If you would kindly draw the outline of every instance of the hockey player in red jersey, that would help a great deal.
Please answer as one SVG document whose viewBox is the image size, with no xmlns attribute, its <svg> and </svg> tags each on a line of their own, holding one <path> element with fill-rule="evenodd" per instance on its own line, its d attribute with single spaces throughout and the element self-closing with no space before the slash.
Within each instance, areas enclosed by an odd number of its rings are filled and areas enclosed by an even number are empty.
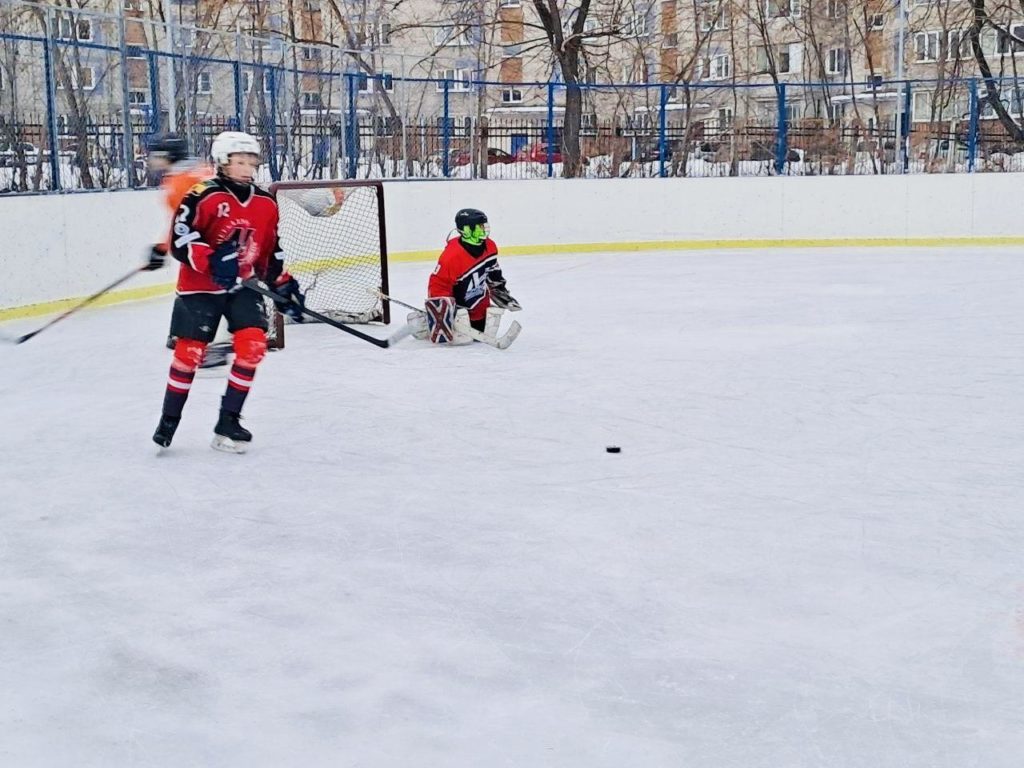
<svg viewBox="0 0 1024 768">
<path fill-rule="evenodd" d="M 158 179 L 164 194 L 164 200 L 172 219 L 176 216 L 183 199 L 195 185 L 215 176 L 214 168 L 191 156 L 185 139 L 174 133 L 156 135 L 148 142 L 147 168 L 152 178 Z M 213 368 L 226 365 L 231 348 L 230 335 L 218 329 L 218 339 L 207 346 L 200 368 Z M 147 255 L 148 261 L 143 270 L 154 271 L 162 268 L 171 246 L 171 227 L 169 223 L 164 229 L 165 235 L 164 240 L 153 245 Z M 168 348 L 173 349 L 177 340 L 170 334 L 167 341 Z"/>
<path fill-rule="evenodd" d="M 488 219 L 481 210 L 467 208 L 457 212 L 454 225 L 459 234 L 448 241 L 428 282 L 428 297 L 426 303 L 426 319 L 430 340 L 436 343 L 453 342 L 456 338 L 455 318 L 461 309 L 467 312 L 470 326 L 477 331 L 486 332 L 488 324 L 488 311 L 492 306 L 502 310 L 518 311 L 522 307 L 509 293 L 497 259 L 498 250 L 496 244 L 489 237 Z M 499 311 L 491 323 L 494 328 L 500 319 Z"/>
<path fill-rule="evenodd" d="M 171 255 L 181 263 L 172 318 L 172 334 L 177 339 L 166 389 L 161 418 L 152 440 L 162 447 L 170 446 L 198 366 L 222 316 L 233 335 L 235 355 L 214 433 L 213 447 L 241 454 L 253 437 L 238 421 L 258 365 L 266 351 L 267 319 L 261 295 L 242 287 L 241 281 L 256 276 L 280 296 L 279 308 L 299 320 L 303 300 L 297 281 L 286 272 L 277 236 L 278 210 L 275 199 L 252 181 L 259 164 L 260 145 L 254 137 L 240 132 L 224 132 L 214 139 L 211 154 L 217 169 L 215 177 L 194 186 L 181 202 L 171 230 Z"/>
</svg>

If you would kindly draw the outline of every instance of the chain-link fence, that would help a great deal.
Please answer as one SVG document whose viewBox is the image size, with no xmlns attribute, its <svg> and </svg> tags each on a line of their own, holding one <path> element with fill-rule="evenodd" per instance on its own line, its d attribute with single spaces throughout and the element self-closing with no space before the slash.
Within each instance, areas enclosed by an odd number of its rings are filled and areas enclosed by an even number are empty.
<svg viewBox="0 0 1024 768">
<path fill-rule="evenodd" d="M 146 186 L 145 147 L 152 134 L 170 129 L 187 136 L 196 154 L 205 156 L 216 133 L 229 129 L 249 130 L 264 143 L 263 180 L 337 178 L 545 178 L 567 174 L 589 177 L 812 175 L 1024 170 L 1024 144 L 1014 127 L 1024 111 L 1024 87 L 1014 79 L 750 84 L 706 79 L 696 83 L 611 84 L 568 86 L 559 82 L 493 82 L 474 76 L 487 70 L 463 50 L 441 47 L 425 58 L 386 49 L 352 51 L 329 45 L 291 44 L 282 38 L 209 31 L 155 21 L 127 11 L 116 15 L 8 0 L 0 0 L 0 192 L 127 188 Z"/>
</svg>

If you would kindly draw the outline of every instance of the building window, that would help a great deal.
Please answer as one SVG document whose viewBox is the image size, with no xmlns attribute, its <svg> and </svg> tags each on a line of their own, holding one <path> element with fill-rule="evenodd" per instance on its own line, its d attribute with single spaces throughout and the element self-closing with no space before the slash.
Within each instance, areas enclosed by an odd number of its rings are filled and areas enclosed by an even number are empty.
<svg viewBox="0 0 1024 768">
<path fill-rule="evenodd" d="M 390 22 L 382 21 L 377 24 L 371 34 L 371 43 L 377 47 L 389 46 L 391 42 L 392 26 Z"/>
<path fill-rule="evenodd" d="M 966 31 L 953 30 L 948 32 L 947 43 L 947 59 L 951 61 L 959 59 L 968 59 L 972 57 L 971 43 L 969 35 Z"/>
<path fill-rule="evenodd" d="M 503 89 L 501 93 L 501 101 L 506 104 L 519 103 L 523 102 L 523 94 L 521 90 L 513 88 L 506 89 Z"/>
<path fill-rule="evenodd" d="M 1001 30 L 997 33 L 997 52 L 1000 54 L 1011 54 L 1016 55 L 1024 50 L 1024 25 L 1016 24 L 1010 28 L 1009 36 L 1005 31 Z"/>
<path fill-rule="evenodd" d="M 965 117 L 968 111 L 968 104 L 966 95 L 957 95 L 952 97 L 949 93 L 940 92 L 936 102 L 936 94 L 930 91 L 914 91 L 911 112 L 913 122 L 949 121 Z M 1001 100 L 1011 114 L 1016 116 L 1021 114 L 1023 92 L 1017 89 L 1004 92 Z"/>
<path fill-rule="evenodd" d="M 469 32 L 465 27 L 447 26 L 435 28 L 434 37 L 434 42 L 436 46 L 457 46 L 461 47 L 470 45 Z"/>
<path fill-rule="evenodd" d="M 514 8 L 521 7 L 521 0 L 499 0 L 499 8 Z"/>
<path fill-rule="evenodd" d="M 77 68 L 69 68 L 68 71 L 71 88 L 92 91 L 95 87 L 95 75 L 94 68 L 90 66 L 84 66 Z M 62 79 L 58 79 L 57 88 L 64 89 L 64 83 Z"/>
<path fill-rule="evenodd" d="M 470 72 L 468 69 L 445 69 L 440 72 L 440 78 L 436 83 L 436 88 L 439 93 L 445 91 L 445 82 L 447 82 L 449 92 L 467 92 L 471 89 Z"/>
<path fill-rule="evenodd" d="M 584 113 L 581 115 L 580 130 L 580 136 L 598 136 L 598 123 L 596 113 Z"/>
<path fill-rule="evenodd" d="M 663 36 L 662 43 L 662 48 L 669 49 L 674 49 L 678 47 L 678 33 L 672 32 L 674 33 L 667 33 Z"/>
<path fill-rule="evenodd" d="M 766 15 L 770 18 L 801 17 L 801 4 L 802 0 L 766 0 Z"/>
<path fill-rule="evenodd" d="M 304 47 L 302 50 L 302 58 L 306 61 L 318 61 L 322 60 L 322 49 L 315 47 Z"/>
<path fill-rule="evenodd" d="M 393 73 L 382 71 L 381 73 L 371 76 L 364 74 L 358 75 L 358 91 L 362 94 L 368 94 L 376 92 L 385 92 L 390 93 L 394 91 L 394 86 Z"/>
<path fill-rule="evenodd" d="M 648 36 L 646 15 L 642 14 L 631 14 L 624 17 L 622 28 L 622 35 L 629 37 L 639 38 Z"/>
<path fill-rule="evenodd" d="M 724 30 L 728 28 L 729 24 L 725 6 L 719 2 L 702 2 L 699 7 L 700 26 L 701 32 L 708 32 L 714 30 Z"/>
<path fill-rule="evenodd" d="M 727 54 L 721 54 L 711 58 L 709 64 L 708 75 L 708 79 L 713 80 L 723 80 L 728 78 L 732 75 L 731 60 L 731 56 Z"/>
<path fill-rule="evenodd" d="M 212 92 L 211 77 L 209 72 L 199 72 L 196 76 L 196 92 L 199 94 L 209 94 Z"/>
<path fill-rule="evenodd" d="M 252 71 L 243 71 L 242 74 L 243 84 L 243 88 L 246 93 L 250 92 L 253 89 L 254 77 L 256 77 Z M 259 77 L 262 81 L 262 89 L 263 93 L 267 94 L 271 93 L 271 79 L 269 75 L 263 75 Z"/>
<path fill-rule="evenodd" d="M 319 110 L 324 108 L 322 96 L 319 92 L 302 92 L 302 105 L 303 109 L 314 109 Z"/>
<path fill-rule="evenodd" d="M 869 14 L 867 18 L 867 26 L 869 30 L 879 30 L 884 29 L 885 23 L 885 13 L 875 13 L 873 14 Z"/>
<path fill-rule="evenodd" d="M 940 32 L 921 32 L 914 35 L 914 58 L 915 62 L 934 62 L 938 60 L 939 54 L 939 46 Z"/>
<path fill-rule="evenodd" d="M 90 19 L 76 19 L 66 16 L 58 16 L 55 20 L 56 28 L 55 33 L 56 39 L 67 41 L 75 40 L 82 41 L 90 41 L 93 39 L 92 32 L 92 23 Z"/>
<path fill-rule="evenodd" d="M 833 48 L 828 51 L 826 57 L 826 73 L 830 75 L 841 74 L 845 73 L 846 69 L 846 50 L 843 48 Z"/>
<path fill-rule="evenodd" d="M 137 12 L 142 10 L 142 4 L 141 0 L 123 0 L 123 7 L 125 11 L 132 12 Z"/>
<path fill-rule="evenodd" d="M 130 105 L 147 105 L 149 102 L 149 93 L 144 90 L 130 90 L 128 93 L 128 101 Z"/>
<path fill-rule="evenodd" d="M 827 0 L 826 9 L 826 16 L 830 19 L 838 19 L 845 18 L 846 14 L 846 0 Z"/>
<path fill-rule="evenodd" d="M 304 4 L 304 8 L 307 12 L 312 13 L 318 13 L 321 11 L 321 7 L 320 0 L 305 0 Z"/>
</svg>

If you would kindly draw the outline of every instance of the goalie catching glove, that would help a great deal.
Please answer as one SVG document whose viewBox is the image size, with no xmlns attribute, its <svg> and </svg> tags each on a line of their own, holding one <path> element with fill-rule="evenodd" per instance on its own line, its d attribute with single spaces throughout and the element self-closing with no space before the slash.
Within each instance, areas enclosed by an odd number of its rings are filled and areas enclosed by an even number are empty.
<svg viewBox="0 0 1024 768">
<path fill-rule="evenodd" d="M 487 276 L 487 281 L 491 303 L 497 307 L 511 311 L 518 311 L 522 309 L 521 305 L 508 291 L 506 285 L 506 281 L 503 277 L 500 269 L 494 269 L 489 272 Z"/>
<path fill-rule="evenodd" d="M 305 306 L 305 298 L 296 279 L 286 272 L 276 278 L 270 286 L 271 290 L 280 298 L 273 299 L 279 311 L 287 315 L 295 322 L 303 322 L 302 310 Z"/>
</svg>

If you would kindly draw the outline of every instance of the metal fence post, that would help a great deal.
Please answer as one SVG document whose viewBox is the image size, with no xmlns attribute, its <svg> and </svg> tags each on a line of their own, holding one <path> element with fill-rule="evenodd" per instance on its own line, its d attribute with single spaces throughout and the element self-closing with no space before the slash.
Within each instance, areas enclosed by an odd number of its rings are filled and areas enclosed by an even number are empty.
<svg viewBox="0 0 1024 768">
<path fill-rule="evenodd" d="M 50 35 L 53 22 L 51 9 L 47 8 L 46 15 L 46 31 L 43 39 L 44 49 L 44 66 L 46 86 L 47 131 L 50 150 L 51 189 L 58 190 L 62 188 L 58 150 L 56 110 L 55 77 L 53 57 L 53 45 Z"/>
<path fill-rule="evenodd" d="M 665 178 L 666 174 L 665 160 L 667 152 L 666 130 L 667 124 L 667 118 L 666 111 L 668 100 L 668 90 L 666 85 L 662 84 L 660 87 L 659 102 L 659 177 Z"/>
<path fill-rule="evenodd" d="M 442 173 L 445 178 L 450 177 L 450 116 L 449 112 L 450 108 L 450 93 L 449 82 L 446 78 L 443 82 L 443 107 L 442 130 Z"/>
<path fill-rule="evenodd" d="M 123 113 L 122 126 L 123 133 L 122 142 L 122 154 L 125 165 L 125 186 L 129 188 L 135 188 L 134 161 L 134 140 L 131 121 L 131 106 L 129 96 L 129 84 L 127 68 L 127 55 L 126 26 L 123 3 L 118 18 L 120 63 Z"/>
<path fill-rule="evenodd" d="M 358 169 L 358 130 L 356 110 L 356 82 L 357 74 L 349 72 L 344 74 L 347 92 L 347 109 L 345 131 L 345 150 L 348 162 L 347 178 L 356 178 Z"/>
<path fill-rule="evenodd" d="M 901 117 L 901 125 L 899 126 L 900 136 L 900 159 L 901 173 L 905 174 L 909 172 L 911 110 L 912 102 L 912 91 L 910 81 L 904 81 L 903 108 L 903 113 Z"/>
<path fill-rule="evenodd" d="M 245 90 L 243 86 L 242 67 L 242 45 L 240 32 L 236 29 L 235 37 L 236 59 L 233 64 L 234 76 L 235 100 L 235 108 L 237 124 L 237 130 L 246 130 L 243 125 L 244 99 Z"/>
<path fill-rule="evenodd" d="M 148 62 L 150 98 L 151 111 L 149 125 L 149 132 L 152 134 L 159 132 L 161 124 L 160 91 L 159 85 L 160 81 L 160 76 L 159 61 L 157 55 L 152 51 L 147 54 Z"/>
<path fill-rule="evenodd" d="M 553 158 L 554 136 L 554 103 L 555 83 L 549 80 L 547 92 L 547 114 L 546 137 L 546 151 L 547 173 L 548 178 L 553 177 Z"/>
<path fill-rule="evenodd" d="M 777 175 L 782 175 L 785 170 L 786 163 L 788 156 L 788 129 L 786 87 L 786 83 L 781 83 L 776 87 L 777 93 L 777 126 L 776 149 L 774 165 L 774 169 Z"/>
<path fill-rule="evenodd" d="M 975 78 L 971 78 L 968 83 L 969 91 L 969 129 L 967 147 L 967 151 L 968 171 L 971 173 L 975 172 L 975 166 L 977 149 L 979 114 L 980 110 L 979 105 L 977 81 Z"/>
<path fill-rule="evenodd" d="M 276 181 L 280 179 L 280 171 L 277 161 L 277 73 L 272 65 L 265 65 L 264 79 L 269 77 L 270 89 L 270 119 L 268 144 L 270 151 L 270 168 L 272 180 Z"/>
</svg>

